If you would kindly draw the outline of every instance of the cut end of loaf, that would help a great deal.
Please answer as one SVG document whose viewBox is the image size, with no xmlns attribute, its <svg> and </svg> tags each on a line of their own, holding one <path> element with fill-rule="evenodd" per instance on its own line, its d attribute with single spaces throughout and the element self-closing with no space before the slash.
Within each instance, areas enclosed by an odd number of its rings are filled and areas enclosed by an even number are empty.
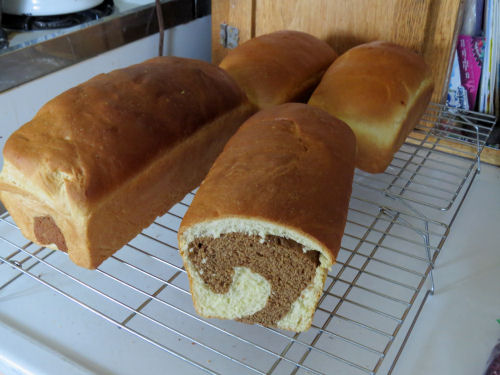
<svg viewBox="0 0 500 375">
<path fill-rule="evenodd" d="M 190 280 L 194 304 L 199 314 L 206 317 L 232 319 L 295 331 L 304 331 L 310 327 L 317 302 L 321 294 L 327 272 L 332 263 L 322 248 L 306 237 L 296 231 L 259 220 L 234 218 L 217 220 L 206 223 L 199 223 L 181 232 L 180 238 L 181 252 Z"/>
</svg>

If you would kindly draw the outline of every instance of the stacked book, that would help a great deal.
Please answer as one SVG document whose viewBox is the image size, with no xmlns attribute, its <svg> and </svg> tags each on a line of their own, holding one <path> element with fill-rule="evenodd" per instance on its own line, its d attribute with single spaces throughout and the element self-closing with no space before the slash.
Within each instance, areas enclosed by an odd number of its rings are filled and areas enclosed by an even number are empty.
<svg viewBox="0 0 500 375">
<path fill-rule="evenodd" d="M 447 102 L 449 106 L 465 109 L 475 110 L 480 112 L 499 115 L 500 109 L 499 100 L 500 88 L 500 0 L 467 0 L 463 26 L 457 40 L 457 46 L 454 59 L 450 82 Z"/>
</svg>

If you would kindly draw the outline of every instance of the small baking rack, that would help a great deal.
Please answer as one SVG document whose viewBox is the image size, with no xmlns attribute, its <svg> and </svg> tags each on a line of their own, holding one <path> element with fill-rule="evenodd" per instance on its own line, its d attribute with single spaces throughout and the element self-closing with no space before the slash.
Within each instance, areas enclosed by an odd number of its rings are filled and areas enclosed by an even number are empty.
<svg viewBox="0 0 500 375">
<path fill-rule="evenodd" d="M 94 271 L 84 270 L 74 265 L 65 253 L 38 246 L 25 240 L 7 212 L 0 217 L 0 296 L 20 277 L 28 278 L 73 302 L 89 313 L 95 314 L 124 331 L 169 354 L 177 373 L 254 374 L 391 374 L 423 306 L 433 289 L 432 269 L 461 205 L 480 167 L 479 156 L 494 122 L 493 117 L 471 112 L 457 111 L 433 103 L 420 123 L 401 148 L 385 173 L 374 175 L 356 171 L 346 227 L 337 261 L 329 273 L 310 330 L 298 334 L 254 325 L 198 317 L 193 307 L 188 282 L 177 247 L 177 229 L 196 192 L 190 194 Z"/>
</svg>

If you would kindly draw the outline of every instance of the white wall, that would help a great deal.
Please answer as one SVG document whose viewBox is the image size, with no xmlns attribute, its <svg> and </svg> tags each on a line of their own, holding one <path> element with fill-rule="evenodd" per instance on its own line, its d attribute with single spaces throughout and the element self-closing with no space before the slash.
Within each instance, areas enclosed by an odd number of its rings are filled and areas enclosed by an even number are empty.
<svg viewBox="0 0 500 375">
<path fill-rule="evenodd" d="M 159 35 L 155 34 L 89 59 L 82 62 L 14 88 L 0 94 L 0 149 L 4 150 L 3 145 L 10 134 L 33 117 L 43 104 L 64 91 L 99 74 L 140 62 L 158 55 L 158 49 Z M 211 56 L 211 46 L 210 15 L 165 31 L 164 42 L 164 54 L 200 59 L 209 61 Z M 3 164 L 3 155 L 0 160 L 0 168 Z"/>
</svg>

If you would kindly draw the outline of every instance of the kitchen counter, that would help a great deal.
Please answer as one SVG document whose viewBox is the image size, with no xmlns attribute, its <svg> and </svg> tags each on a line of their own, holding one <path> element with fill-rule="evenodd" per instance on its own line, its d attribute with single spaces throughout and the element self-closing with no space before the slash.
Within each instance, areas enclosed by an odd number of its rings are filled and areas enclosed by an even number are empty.
<svg viewBox="0 0 500 375">
<path fill-rule="evenodd" d="M 481 173 L 474 182 L 437 260 L 434 274 L 436 286 L 435 294 L 429 298 L 415 326 L 414 331 L 394 371 L 396 375 L 410 374 L 415 375 L 444 374 L 482 374 L 487 360 L 495 344 L 500 338 L 500 325 L 496 321 L 500 316 L 500 168 L 483 164 Z"/>
<path fill-rule="evenodd" d="M 481 374 L 493 346 L 500 337 L 500 326 L 495 320 L 500 317 L 500 258 L 499 253 L 500 193 L 500 168 L 483 165 L 481 174 L 476 177 L 437 262 L 435 271 L 436 293 L 428 299 L 393 373 L 397 375 L 410 374 Z M 52 374 L 56 373 L 75 374 L 158 374 L 168 368 L 177 369 L 176 373 L 192 373 L 194 369 L 172 356 L 110 324 L 23 275 L 0 292 L 0 374 Z M 183 345 L 185 340 L 179 338 L 179 346 Z"/>
<path fill-rule="evenodd" d="M 435 272 L 436 293 L 428 299 L 393 373 L 397 375 L 416 374 L 481 374 L 493 346 L 500 337 L 500 326 L 496 321 L 500 316 L 500 168 L 483 165 L 481 174 L 474 181 L 437 260 Z M 0 290 L 0 375 L 21 374 L 154 374 L 170 372 L 181 374 L 201 373 L 195 367 L 126 331 L 115 326 L 27 276 L 21 276 Z M 126 45 L 16 88 L 0 95 L 0 113 L 3 123 L 0 135 L 0 149 L 9 134 L 32 117 L 44 102 L 63 91 L 101 72 L 136 63 L 156 54 L 158 39 L 156 35 Z M 165 39 L 168 43 L 166 50 L 171 54 L 208 60 L 210 56 L 210 19 L 205 18 L 168 30 Z M 198 345 L 186 337 L 172 335 L 168 344 L 175 352 L 190 351 L 199 363 L 212 367 L 212 359 L 203 354 Z M 47 268 L 35 268 L 35 274 L 57 284 L 62 290 L 69 290 L 90 305 L 98 296 L 88 297 L 68 281 L 47 272 Z M 253 364 L 261 359 L 252 353 L 230 345 L 223 346 L 217 335 L 209 336 L 208 329 L 201 333 L 203 340 L 222 347 L 222 351 L 238 352 L 242 362 Z M 73 267 L 63 254 L 54 254 L 54 264 L 65 262 L 68 272 L 91 283 L 103 275 Z M 198 325 L 195 319 L 184 319 L 171 310 L 173 327 L 185 332 Z M 102 303 L 102 310 L 119 322 L 128 317 L 110 303 Z M 156 290 L 161 283 L 151 279 L 138 279 L 136 284 L 150 292 Z M 0 266 L 0 285 L 17 273 L 9 266 Z M 243 336 L 255 340 L 259 331 L 234 328 Z M 154 338 L 169 336 L 167 332 L 149 327 L 147 333 Z M 182 295 L 185 309 L 194 315 L 189 295 Z M 27 242 L 12 228 L 13 241 L 20 244 Z M 129 327 L 139 329 L 141 320 L 136 318 Z M 141 303 L 141 298 L 131 298 L 134 308 Z M 173 251 L 172 262 L 180 266 L 179 259 Z M 123 291 L 118 288 L 116 296 L 120 298 Z M 151 314 L 159 313 L 152 309 L 144 311 Z M 161 274 L 162 279 L 169 278 L 171 274 Z M 168 294 L 167 288 L 159 293 Z M 145 260 L 137 259 L 139 265 Z M 289 373 L 277 371 L 272 374 Z M 223 374 L 232 372 L 219 370 Z M 40 256 L 48 255 L 46 250 Z"/>
</svg>

